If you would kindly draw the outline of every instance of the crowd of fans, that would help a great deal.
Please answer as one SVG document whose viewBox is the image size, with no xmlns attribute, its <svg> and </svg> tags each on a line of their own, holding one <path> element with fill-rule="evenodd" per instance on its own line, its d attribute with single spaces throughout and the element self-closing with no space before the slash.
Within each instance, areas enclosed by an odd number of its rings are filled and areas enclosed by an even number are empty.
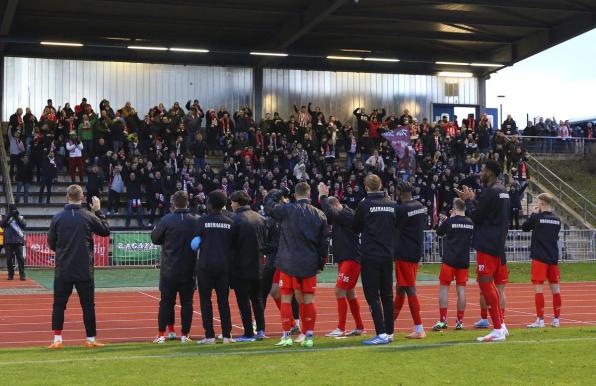
<svg viewBox="0 0 596 386">
<path fill-rule="evenodd" d="M 170 195 L 180 188 L 189 192 L 192 212 L 205 213 L 207 193 L 215 189 L 227 191 L 244 190 L 250 195 L 254 209 L 259 210 L 266 192 L 273 188 L 287 188 L 290 192 L 298 181 L 308 181 L 315 193 L 318 182 L 325 182 L 340 201 L 353 209 L 364 196 L 363 181 L 368 172 L 378 174 L 388 195 L 396 200 L 396 181 L 407 178 L 414 186 L 414 197 L 428 207 L 429 229 L 437 225 L 439 215 L 449 210 L 457 189 L 464 185 L 480 189 L 478 173 L 484 160 L 495 159 L 504 166 L 506 182 L 519 199 L 512 198 L 512 221 L 521 210 L 521 197 L 528 175 L 525 163 L 525 151 L 518 138 L 517 125 L 509 117 L 499 130 L 494 130 L 486 114 L 477 119 L 472 115 L 461 120 L 444 117 L 435 123 L 426 118 L 417 121 L 406 109 L 400 114 L 388 113 L 383 109 L 373 109 L 370 113 L 362 106 L 353 111 L 354 118 L 343 122 L 314 105 L 294 106 L 295 114 L 288 117 L 268 113 L 257 123 L 248 105 L 230 113 L 224 106 L 217 109 L 203 109 L 198 100 L 190 101 L 183 107 L 176 101 L 170 109 L 160 104 L 140 116 L 130 102 L 115 110 L 105 98 L 96 109 L 85 98 L 73 108 L 68 103 L 56 108 L 50 99 L 38 119 L 28 107 L 24 114 L 20 108 L 10 117 L 8 134 L 11 163 L 10 170 L 17 186 L 17 203 L 22 197 L 28 203 L 28 191 L 33 178 L 41 184 L 39 202 L 50 202 L 52 188 L 59 171 L 67 170 L 72 182 L 78 181 L 86 187 L 88 197 L 95 195 L 107 198 L 108 215 L 121 211 L 121 196 L 126 198 L 126 226 L 135 214 L 138 226 L 149 225 L 169 207 Z M 402 163 L 383 134 L 397 128 L 408 129 L 411 142 L 410 154 L 416 162 Z M 223 166 L 214 171 L 207 161 L 207 156 L 223 157 Z M 149 216 L 147 224 L 143 224 L 144 210 Z"/>
</svg>

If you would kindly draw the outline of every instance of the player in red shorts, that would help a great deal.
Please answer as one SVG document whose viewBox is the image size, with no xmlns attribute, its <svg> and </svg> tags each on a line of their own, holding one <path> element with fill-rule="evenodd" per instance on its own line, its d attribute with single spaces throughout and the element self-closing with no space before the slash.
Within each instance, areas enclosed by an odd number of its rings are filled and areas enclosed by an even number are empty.
<svg viewBox="0 0 596 386">
<path fill-rule="evenodd" d="M 508 284 L 508 268 L 506 255 L 504 254 L 500 259 L 501 263 L 494 276 L 494 282 L 499 294 L 499 303 L 501 316 L 502 328 L 505 335 L 508 336 L 509 332 L 505 324 L 505 312 L 506 306 L 505 285 Z M 479 329 L 486 328 L 490 326 L 488 319 L 488 307 L 482 293 L 480 295 L 480 307 L 481 319 L 474 324 L 474 327 Z"/>
<path fill-rule="evenodd" d="M 397 210 L 397 234 L 395 248 L 396 261 L 395 266 L 397 286 L 397 294 L 394 305 L 394 321 L 398 317 L 407 295 L 408 303 L 414 324 L 414 331 L 405 337 L 409 339 L 421 339 L 426 337 L 422 322 L 419 300 L 416 293 L 416 277 L 419 263 L 423 253 L 424 239 L 424 231 L 427 221 L 426 207 L 412 198 L 412 186 L 409 182 L 401 181 L 397 184 L 400 203 Z"/>
<path fill-rule="evenodd" d="M 338 262 L 338 277 L 335 288 L 338 310 L 338 325 L 336 329 L 325 336 L 331 337 L 352 336 L 361 336 L 364 332 L 364 327 L 360 312 L 360 306 L 355 289 L 361 270 L 358 237 L 353 228 L 355 211 L 340 203 L 336 197 L 329 197 L 329 188 L 321 182 L 318 187 L 320 205 L 332 228 L 332 249 L 334 260 Z M 346 323 L 348 306 L 356 323 L 356 328 L 346 334 Z"/>
<path fill-rule="evenodd" d="M 500 296 L 495 284 L 495 278 L 499 279 L 499 273 L 501 266 L 501 259 L 505 254 L 505 245 L 508 229 L 510 204 L 508 191 L 497 179 L 502 170 L 498 162 L 494 160 L 487 160 L 483 165 L 480 175 L 480 179 L 484 186 L 476 201 L 476 194 L 471 188 L 464 186 L 463 191 L 457 191 L 458 196 L 465 200 L 469 217 L 474 221 L 474 229 L 473 246 L 477 253 L 477 279 L 482 295 L 486 301 L 493 325 L 493 332 L 476 340 L 482 342 L 502 341 L 506 339 L 506 331 L 502 327 L 502 315 L 500 309 Z"/>
<path fill-rule="evenodd" d="M 530 328 L 542 328 L 545 326 L 544 321 L 544 298 L 543 289 L 545 280 L 548 279 L 553 297 L 553 308 L 554 314 L 551 326 L 556 328 L 560 326 L 560 321 L 561 298 L 559 284 L 559 268 L 558 264 L 559 252 L 557 243 L 559 233 L 561 226 L 560 219 L 552 213 L 552 205 L 554 201 L 553 197 L 549 194 L 543 193 L 538 196 L 538 203 L 529 219 L 522 226 L 522 230 L 527 231 L 532 231 L 531 244 L 530 250 L 532 261 L 531 281 L 534 285 L 535 291 L 535 301 L 537 320 L 528 326 Z"/>
<path fill-rule="evenodd" d="M 470 255 L 471 242 L 474 226 L 472 220 L 465 216 L 465 202 L 459 198 L 455 198 L 453 202 L 453 208 L 451 212 L 450 218 L 443 217 L 436 232 L 438 236 L 443 236 L 442 243 L 442 264 L 439 278 L 440 282 L 439 299 L 439 307 L 440 319 L 433 327 L 433 331 L 439 331 L 448 327 L 447 322 L 448 297 L 449 287 L 454 278 L 456 282 L 457 300 L 457 317 L 455 327 L 456 331 L 463 329 L 463 320 L 466 303 L 465 290 L 468 279 L 468 274 Z"/>
<path fill-rule="evenodd" d="M 305 182 L 299 182 L 295 188 L 296 203 L 278 204 L 279 197 L 273 196 L 266 204 L 267 213 L 274 219 L 280 222 L 280 240 L 278 250 L 278 266 L 280 270 L 281 314 L 283 333 L 281 340 L 277 345 L 282 347 L 291 346 L 293 342 L 291 335 L 292 323 L 292 312 L 291 301 L 293 294 L 299 303 L 301 317 L 305 334 L 305 339 L 301 344 L 306 347 L 313 347 L 313 339 L 316 316 L 316 310 L 313 302 L 316 285 L 316 275 L 324 266 L 324 257 L 327 251 L 327 236 L 328 232 L 327 221 L 324 213 L 310 204 L 311 191 L 309 185 Z"/>
</svg>

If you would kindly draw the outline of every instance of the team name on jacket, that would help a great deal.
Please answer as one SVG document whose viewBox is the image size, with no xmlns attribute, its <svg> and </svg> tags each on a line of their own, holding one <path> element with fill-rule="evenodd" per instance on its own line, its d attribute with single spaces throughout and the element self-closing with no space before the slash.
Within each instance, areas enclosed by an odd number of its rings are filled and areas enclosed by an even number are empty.
<svg viewBox="0 0 596 386">
<path fill-rule="evenodd" d="M 391 207 L 371 207 L 369 210 L 370 213 L 385 212 L 393 213 L 395 212 L 395 208 Z"/>
<path fill-rule="evenodd" d="M 527 231 L 532 231 L 530 251 L 530 257 L 547 264 L 557 264 L 559 256 L 558 242 L 561 225 L 560 219 L 551 212 L 533 213 L 522 225 L 522 230 Z"/>
<path fill-rule="evenodd" d="M 210 228 L 227 229 L 231 229 L 231 225 L 230 224 L 222 223 L 205 223 L 204 226 L 206 228 Z"/>
</svg>

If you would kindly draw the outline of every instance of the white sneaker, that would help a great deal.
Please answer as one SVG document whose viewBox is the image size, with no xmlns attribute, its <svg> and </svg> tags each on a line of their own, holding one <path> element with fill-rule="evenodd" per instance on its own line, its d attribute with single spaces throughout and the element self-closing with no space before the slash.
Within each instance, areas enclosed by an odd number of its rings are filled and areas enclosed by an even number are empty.
<svg viewBox="0 0 596 386">
<path fill-rule="evenodd" d="M 367 334 L 365 333 L 367 332 L 363 329 L 354 329 L 349 332 L 345 333 L 345 336 L 359 336 Z"/>
<path fill-rule="evenodd" d="M 491 342 L 504 341 L 506 338 L 505 334 L 503 333 L 502 329 L 494 329 L 491 333 L 485 336 L 477 338 L 477 341 L 482 342 Z"/>
<path fill-rule="evenodd" d="M 558 318 L 553 318 L 552 323 L 551 321 L 551 325 L 553 328 L 557 328 L 560 327 L 560 319 Z"/>
<path fill-rule="evenodd" d="M 157 336 L 153 341 L 153 343 L 160 344 L 165 344 L 166 342 L 166 338 L 163 336 Z"/>
<path fill-rule="evenodd" d="M 502 325 L 501 330 L 504 336 L 507 337 L 510 335 L 508 330 L 505 324 L 506 323 L 502 323 Z"/>
<path fill-rule="evenodd" d="M 180 338 L 180 343 L 183 344 L 191 343 L 192 341 L 189 336 L 185 335 L 182 335 Z"/>
<path fill-rule="evenodd" d="M 215 345 L 215 338 L 204 338 L 198 341 L 197 340 L 197 344 L 202 345 Z"/>
<path fill-rule="evenodd" d="M 342 330 L 338 328 L 337 328 L 324 336 L 329 337 L 341 337 L 345 335 L 345 331 Z"/>
<path fill-rule="evenodd" d="M 389 342 L 393 342 L 394 338 L 394 334 L 387 334 L 387 339 Z"/>
<path fill-rule="evenodd" d="M 223 338 L 223 344 L 227 344 L 234 343 L 237 341 L 233 338 L 231 337 L 229 338 Z"/>
<path fill-rule="evenodd" d="M 301 333 L 300 333 L 297 338 L 296 338 L 292 341 L 295 343 L 299 343 L 299 344 L 305 341 L 306 337 L 307 336 Z"/>
<path fill-rule="evenodd" d="M 217 340 L 223 340 L 223 336 L 224 335 L 221 334 L 217 335 Z"/>
<path fill-rule="evenodd" d="M 544 328 L 545 326 L 544 319 L 537 318 L 535 322 L 527 325 L 527 328 Z"/>
</svg>

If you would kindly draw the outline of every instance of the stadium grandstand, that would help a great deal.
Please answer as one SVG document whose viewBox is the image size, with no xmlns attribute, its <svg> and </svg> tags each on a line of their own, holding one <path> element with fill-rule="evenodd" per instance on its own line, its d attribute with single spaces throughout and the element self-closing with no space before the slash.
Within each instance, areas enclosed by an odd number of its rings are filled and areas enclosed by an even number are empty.
<svg viewBox="0 0 596 386">
<path fill-rule="evenodd" d="M 67 191 L 72 183 L 82 186 L 89 209 L 97 195 L 111 231 L 110 237 L 93 236 L 99 334 L 108 343 L 125 343 L 97 359 L 113 365 L 116 383 L 167 382 L 175 366 L 151 381 L 142 376 L 151 358 L 194 359 L 209 367 L 210 351 L 202 359 L 186 348 L 164 354 L 138 342 L 151 342 L 157 323 L 162 248 L 152 242 L 151 232 L 165 215 L 175 210 L 172 198 L 178 190 L 188 193 L 190 214 L 200 217 L 211 213 L 209 198 L 213 191 L 246 192 L 251 209 L 268 218 L 267 194 L 278 190 L 292 198 L 299 183 L 309 184 L 312 205 L 321 209 L 321 185 L 344 206 L 355 211 L 367 196 L 366 176 L 378 175 L 385 198 L 399 203 L 404 181 L 425 209 L 423 252 L 418 280 L 429 284 L 418 289 L 425 320 L 436 313 L 438 275 L 446 241 L 436 233 L 442 222 L 454 212 L 454 200 L 469 189 L 479 196 L 485 187 L 480 173 L 487 162 L 499 164 L 497 180 L 509 193 L 505 255 L 512 264 L 508 327 L 528 352 L 541 337 L 518 327 L 534 315 L 530 282 L 532 234 L 521 229 L 539 202 L 549 202 L 562 224 L 557 247 L 562 266 L 562 291 L 569 291 L 569 316 L 560 320 L 571 327 L 552 337 L 564 346 L 545 343 L 546 351 L 565 350 L 565 342 L 580 341 L 596 331 L 596 282 L 596 209 L 589 183 L 580 186 L 559 173 L 549 162 L 592 163 L 596 152 L 596 119 L 558 119 L 547 115 L 522 122 L 486 105 L 486 82 L 493 73 L 596 27 L 596 3 L 585 0 L 428 1 L 416 0 L 160 1 L 148 0 L 126 1 L 0 0 L 0 98 L 2 178 L 0 197 L 3 216 L 16 210 L 27 221 L 22 244 L 27 279 L 9 284 L 10 273 L 0 273 L 0 323 L 10 336 L 0 334 L 0 370 L 18 378 L 17 366 L 30 366 L 28 358 L 13 347 L 45 346 L 50 324 L 52 284 L 56 255 L 47 239 L 53 217 L 68 204 Z M 338 266 L 329 244 L 325 271 L 319 275 L 320 293 L 333 301 L 322 303 L 316 335 L 333 326 Z M 320 362 L 355 345 L 352 337 L 321 340 Z M 442 333 L 429 337 L 429 345 L 451 356 L 457 339 Z M 249 360 L 271 361 L 273 349 L 256 342 L 255 349 L 241 349 Z M 67 344 L 83 332 L 80 314 L 68 312 L 72 324 L 64 329 Z M 269 336 L 282 331 L 276 308 L 266 308 Z M 51 355 L 34 350 L 32 364 L 52 372 Z M 375 378 L 375 383 L 426 382 L 419 374 L 411 373 L 405 378 Z M 258 378 L 245 379 L 238 364 L 223 383 L 256 383 Z M 546 382 L 552 378 L 527 378 L 512 364 L 504 364 L 523 383 Z M 62 363 L 87 363 L 79 351 L 67 351 Z M 593 338 L 569 349 L 586 356 Z M 470 280 L 473 297 L 469 309 L 479 311 L 477 286 Z M 284 370 L 276 367 L 266 384 L 283 381 Z M 135 379 L 117 359 L 140 366 Z M 455 377 L 454 383 L 479 383 L 481 376 Z M 65 384 L 83 370 L 61 369 Z M 232 310 L 233 335 L 242 327 L 239 314 Z M 218 373 L 206 370 L 202 383 L 216 383 Z M 198 321 L 204 310 L 196 311 L 193 335 L 201 335 Z M 34 372 L 23 376 L 24 383 L 41 383 Z M 583 384 L 594 375 L 579 372 L 574 380 Z M 312 374 L 295 379 L 326 384 Z M 6 246 L 0 256 L 0 271 L 7 265 Z M 365 384 L 364 373 L 347 382 Z M 425 383 L 446 381 L 437 373 Z M 528 366 L 544 359 L 528 355 Z M 364 319 L 368 332 L 375 331 L 368 317 Z M 356 361 L 369 360 L 356 349 Z M 412 352 L 425 346 L 426 342 L 412 345 Z M 510 355 L 499 346 L 502 361 Z M 343 379 L 335 372 L 328 382 Z M 16 366 L 2 366 L 4 357 Z M 475 268 L 477 252 L 470 253 Z M 470 358 L 483 354 L 469 350 Z"/>
</svg>

